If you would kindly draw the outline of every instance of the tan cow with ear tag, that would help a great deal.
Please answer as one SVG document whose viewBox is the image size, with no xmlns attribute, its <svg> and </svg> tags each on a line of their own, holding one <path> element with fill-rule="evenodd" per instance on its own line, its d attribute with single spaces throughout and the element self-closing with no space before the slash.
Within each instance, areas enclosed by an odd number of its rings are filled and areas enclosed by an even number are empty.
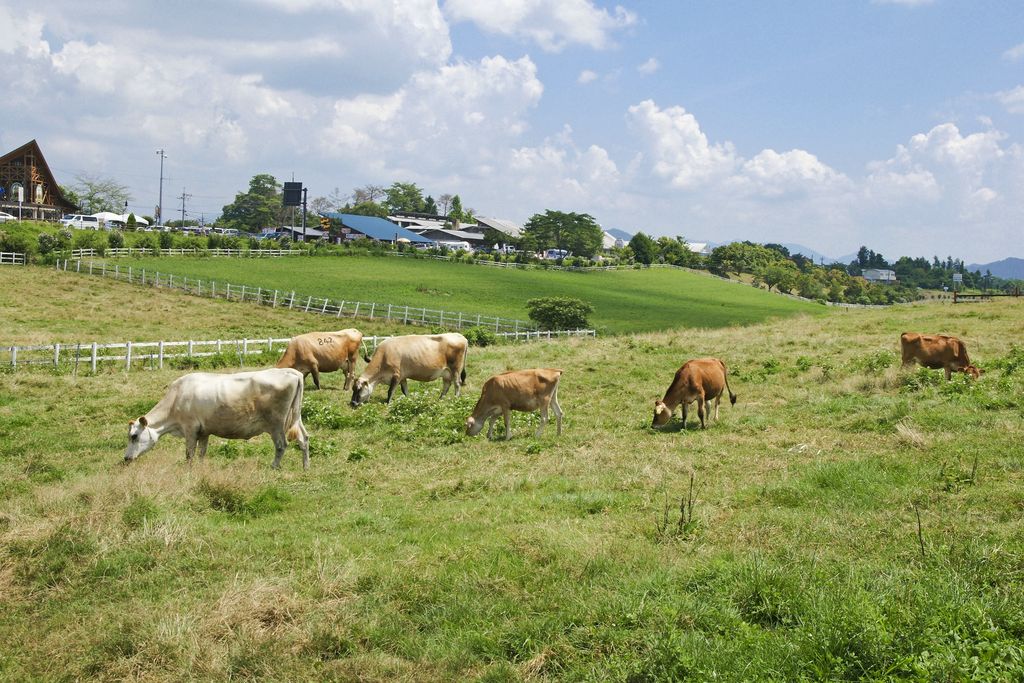
<svg viewBox="0 0 1024 683">
<path fill-rule="evenodd" d="M 702 430 L 706 428 L 705 415 L 710 412 L 711 399 L 715 401 L 714 417 L 717 422 L 720 397 L 724 391 L 728 391 L 731 404 L 735 404 L 737 397 L 728 385 L 726 364 L 716 358 L 703 358 L 687 361 L 677 372 L 663 399 L 655 401 L 655 407 L 652 428 L 658 428 L 666 425 L 677 407 L 682 406 L 682 417 L 684 428 L 687 417 L 687 405 L 696 400 Z"/>
</svg>

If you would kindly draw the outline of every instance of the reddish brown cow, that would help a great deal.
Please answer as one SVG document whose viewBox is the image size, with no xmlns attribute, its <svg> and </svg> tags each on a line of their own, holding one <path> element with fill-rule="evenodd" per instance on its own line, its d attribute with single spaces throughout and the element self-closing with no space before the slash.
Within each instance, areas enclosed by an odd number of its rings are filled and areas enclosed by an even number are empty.
<svg viewBox="0 0 1024 683">
<path fill-rule="evenodd" d="M 678 406 L 682 406 L 682 420 L 685 428 L 688 404 L 696 400 L 698 413 L 702 429 L 706 428 L 705 416 L 710 410 L 711 399 L 715 399 L 715 412 L 714 417 L 717 422 L 720 397 L 727 389 L 731 404 L 735 404 L 737 397 L 728 385 L 726 365 L 718 358 L 704 358 L 687 361 L 677 372 L 663 399 L 655 401 L 655 408 L 652 427 L 657 428 L 667 424 Z"/>
<path fill-rule="evenodd" d="M 900 338 L 903 365 L 908 366 L 916 362 L 927 368 L 934 369 L 944 368 L 946 380 L 950 380 L 952 371 L 963 372 L 976 379 L 980 376 L 981 371 L 971 363 L 964 342 L 957 337 L 946 335 L 924 335 L 905 331 Z"/>
<path fill-rule="evenodd" d="M 302 372 L 304 376 L 312 373 L 314 386 L 320 390 L 320 373 L 344 369 L 346 374 L 344 389 L 348 391 L 354 379 L 354 372 L 363 335 L 359 330 L 352 328 L 331 332 L 311 332 L 293 337 L 276 366 L 280 368 L 292 368 Z"/>
</svg>

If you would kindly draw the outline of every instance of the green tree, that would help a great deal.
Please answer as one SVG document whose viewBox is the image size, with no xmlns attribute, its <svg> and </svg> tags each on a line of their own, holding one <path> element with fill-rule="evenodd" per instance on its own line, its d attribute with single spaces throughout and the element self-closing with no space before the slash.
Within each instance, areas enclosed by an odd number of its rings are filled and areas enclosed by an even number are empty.
<svg viewBox="0 0 1024 683">
<path fill-rule="evenodd" d="M 581 300 L 569 297 L 546 297 L 527 300 L 527 306 L 529 318 L 544 330 L 583 329 L 588 327 L 588 317 L 593 311 L 592 305 Z"/>
<path fill-rule="evenodd" d="M 757 273 L 761 280 L 768 285 L 769 290 L 775 287 L 781 292 L 788 292 L 796 286 L 797 279 L 801 274 L 794 264 L 788 261 L 780 261 L 769 265 L 763 268 Z"/>
<path fill-rule="evenodd" d="M 339 212 L 349 214 L 371 216 L 386 218 L 389 212 L 386 207 L 378 203 L 370 201 L 364 201 L 353 206 L 347 205 L 341 208 Z"/>
<path fill-rule="evenodd" d="M 437 214 L 438 208 L 436 203 L 432 196 L 428 195 L 424 201 L 423 212 L 429 214 Z"/>
<path fill-rule="evenodd" d="M 637 232 L 630 240 L 628 245 L 632 251 L 635 259 L 638 263 L 649 265 L 656 259 L 659 254 L 658 244 L 651 238 L 643 232 Z"/>
<path fill-rule="evenodd" d="M 126 220 L 126 225 L 127 229 L 131 230 L 135 230 L 137 226 L 137 219 L 134 213 L 130 213 Z"/>
<path fill-rule="evenodd" d="M 461 199 L 459 195 L 454 195 L 451 200 L 451 207 L 447 215 L 448 218 L 456 229 L 467 218 L 463 210 Z"/>
<path fill-rule="evenodd" d="M 700 261 L 700 256 L 689 249 L 688 243 L 681 235 L 674 238 L 668 237 L 660 237 L 657 241 L 658 250 L 660 258 L 666 263 L 679 266 L 694 267 L 698 265 Z"/>
<path fill-rule="evenodd" d="M 131 199 L 127 187 L 118 183 L 113 179 L 94 176 L 87 174 L 79 174 L 73 187 L 71 195 L 65 195 L 70 199 L 72 195 L 84 213 L 90 214 L 103 211 L 120 212 L 127 201 Z"/>
<path fill-rule="evenodd" d="M 524 226 L 524 236 L 530 237 L 538 250 L 553 248 L 564 249 L 575 255 L 591 257 L 600 251 L 603 245 L 603 232 L 592 216 L 587 214 L 569 213 L 551 210 L 546 210 L 544 214 L 534 214 Z"/>
<path fill-rule="evenodd" d="M 218 224 L 224 227 L 234 228 L 241 231 L 259 233 L 263 227 L 282 225 L 286 210 L 281 205 L 281 186 L 271 174 L 258 174 L 251 178 L 248 191 L 237 194 L 233 202 L 224 206 Z"/>
<path fill-rule="evenodd" d="M 395 182 L 385 192 L 385 199 L 384 204 L 390 213 L 407 212 L 424 212 L 424 200 L 422 191 L 415 183 L 407 182 Z"/>
<path fill-rule="evenodd" d="M 712 270 L 722 273 L 734 272 L 739 273 L 760 273 L 769 265 L 785 259 L 779 252 L 751 242 L 734 242 L 715 248 L 709 258 L 709 265 Z"/>
</svg>

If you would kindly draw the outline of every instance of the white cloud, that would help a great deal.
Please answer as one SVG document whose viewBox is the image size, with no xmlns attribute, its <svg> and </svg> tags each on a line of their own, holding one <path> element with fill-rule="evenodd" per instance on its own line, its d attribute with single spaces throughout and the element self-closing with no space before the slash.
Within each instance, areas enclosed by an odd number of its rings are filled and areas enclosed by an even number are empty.
<svg viewBox="0 0 1024 683">
<path fill-rule="evenodd" d="M 532 41 L 548 52 L 558 52 L 570 45 L 583 45 L 599 50 L 609 48 L 613 43 L 611 34 L 637 23 L 636 15 L 618 5 L 611 11 L 597 7 L 589 0 L 445 0 L 444 11 L 454 21 L 472 22 L 487 32 L 511 36 Z"/>
<path fill-rule="evenodd" d="M 598 74 L 592 70 L 586 69 L 581 71 L 576 81 L 581 84 L 586 84 L 590 83 L 594 81 L 598 78 Z"/>
<path fill-rule="evenodd" d="M 653 171 L 656 176 L 667 179 L 674 188 L 692 188 L 729 174 L 734 170 L 738 161 L 732 143 L 710 145 L 694 116 L 681 107 L 660 108 L 651 100 L 645 100 L 639 104 L 629 107 L 627 117 L 631 127 L 647 141 L 647 153 L 653 161 Z"/>
<path fill-rule="evenodd" d="M 644 75 L 652 75 L 660 69 L 661 64 L 656 58 L 652 57 L 637 67 L 638 72 Z"/>
<path fill-rule="evenodd" d="M 749 160 L 743 163 L 737 175 L 730 179 L 730 186 L 765 197 L 776 197 L 792 193 L 804 193 L 824 191 L 847 184 L 847 178 L 821 162 L 814 154 L 798 149 L 780 153 L 770 149 L 765 149 Z"/>
<path fill-rule="evenodd" d="M 1024 58 L 1024 43 L 1021 43 L 1004 51 L 1002 56 L 1005 60 L 1012 61 L 1017 61 Z"/>
<path fill-rule="evenodd" d="M 1017 114 L 1024 113 L 1024 86 L 1016 86 L 1015 88 L 1005 91 L 1000 91 L 995 94 L 995 98 L 1006 108 L 1008 112 Z"/>
</svg>

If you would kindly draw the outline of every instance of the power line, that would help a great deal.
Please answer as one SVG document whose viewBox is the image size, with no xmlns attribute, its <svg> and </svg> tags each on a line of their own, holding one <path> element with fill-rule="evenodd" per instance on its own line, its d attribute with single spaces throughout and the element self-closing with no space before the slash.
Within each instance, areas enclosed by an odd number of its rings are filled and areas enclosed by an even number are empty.
<svg viewBox="0 0 1024 683">
<path fill-rule="evenodd" d="M 185 207 L 185 203 L 187 198 L 191 198 L 193 195 L 185 193 L 185 188 L 183 187 L 182 195 L 177 198 L 182 201 L 181 210 L 181 226 L 184 226 L 185 222 L 185 213 L 186 215 Z"/>
</svg>

